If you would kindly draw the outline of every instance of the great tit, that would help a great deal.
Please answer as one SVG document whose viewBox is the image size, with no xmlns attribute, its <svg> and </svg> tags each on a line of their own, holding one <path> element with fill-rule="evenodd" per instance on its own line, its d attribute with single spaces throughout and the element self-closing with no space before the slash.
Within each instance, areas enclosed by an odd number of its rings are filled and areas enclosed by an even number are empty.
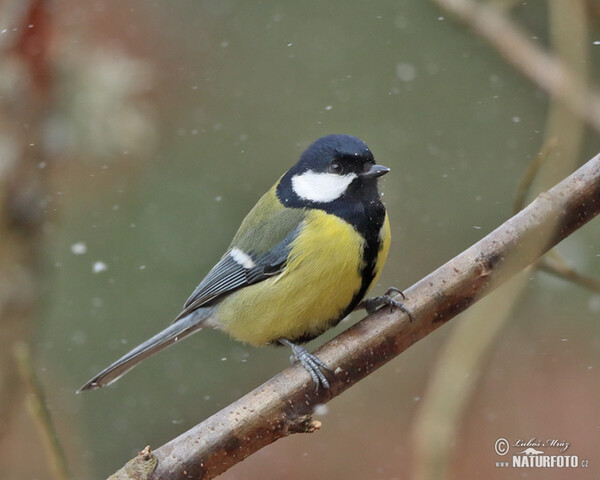
<svg viewBox="0 0 600 480">
<path fill-rule="evenodd" d="M 375 163 L 373 155 L 364 142 L 350 135 L 328 135 L 317 140 L 304 151 L 298 160 L 258 202 L 243 221 L 226 253 L 208 273 L 185 303 L 183 309 L 170 326 L 135 348 L 87 382 L 80 390 L 95 389 L 112 383 L 143 360 L 170 345 L 205 327 L 223 330 L 236 339 L 253 345 L 280 344 L 290 346 L 294 356 L 309 373 L 317 386 L 330 387 L 324 372 L 329 370 L 323 362 L 300 345 L 316 337 L 337 324 L 358 306 L 371 311 L 384 304 L 403 307 L 401 303 L 393 300 L 390 289 L 386 295 L 362 301 L 381 273 L 388 254 L 390 243 L 390 228 L 387 213 L 378 193 L 377 180 L 390 169 Z"/>
</svg>

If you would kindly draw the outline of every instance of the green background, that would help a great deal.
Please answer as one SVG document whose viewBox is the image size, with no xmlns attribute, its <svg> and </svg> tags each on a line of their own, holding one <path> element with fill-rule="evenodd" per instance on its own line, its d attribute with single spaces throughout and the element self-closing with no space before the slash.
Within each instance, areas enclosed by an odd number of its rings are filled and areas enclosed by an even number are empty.
<svg viewBox="0 0 600 480">
<path fill-rule="evenodd" d="M 382 293 L 390 284 L 404 289 L 484 236 L 511 215 L 517 183 L 543 143 L 549 98 L 509 66 L 489 46 L 430 2 L 410 1 L 249 2 L 185 1 L 57 2 L 62 47 L 57 122 L 64 154 L 53 175 L 51 222 L 46 231 L 45 291 L 35 330 L 36 365 L 70 463 L 78 478 L 104 478 L 146 446 L 158 447 L 267 380 L 288 365 L 288 350 L 249 347 L 207 330 L 149 360 L 108 389 L 75 395 L 77 387 L 126 351 L 167 325 L 203 276 L 221 256 L 246 212 L 315 138 L 332 133 L 356 134 L 370 146 L 378 163 L 392 168 L 382 183 L 383 198 L 390 215 L 393 239 L 388 264 L 374 293 Z M 517 478 L 517 472 L 496 469 L 493 445 L 497 438 L 555 437 L 572 442 L 571 451 L 582 458 L 598 451 L 600 342 L 598 319 L 600 296 L 543 273 L 532 273 L 524 293 L 482 364 L 482 375 L 452 444 L 451 478 Z M 235 467 L 221 478 L 316 478 L 385 479 L 410 478 L 414 449 L 414 421 L 440 350 L 459 317 L 329 404 L 319 433 L 286 438 Z M 589 274 L 600 275 L 599 223 L 595 220 L 558 248 L 571 264 Z M 541 47 L 549 44 L 545 2 L 526 2 L 511 13 Z M 589 133 L 579 160 L 587 160 L 600 149 L 598 138 Z M 591 45 L 591 70 L 597 74 L 600 47 Z M 529 472 L 532 478 L 558 478 L 559 471 Z M 84 241 L 87 253 L 76 256 L 71 246 Z M 103 261 L 107 270 L 93 273 L 94 263 Z M 327 339 L 349 325 L 344 321 Z"/>
</svg>

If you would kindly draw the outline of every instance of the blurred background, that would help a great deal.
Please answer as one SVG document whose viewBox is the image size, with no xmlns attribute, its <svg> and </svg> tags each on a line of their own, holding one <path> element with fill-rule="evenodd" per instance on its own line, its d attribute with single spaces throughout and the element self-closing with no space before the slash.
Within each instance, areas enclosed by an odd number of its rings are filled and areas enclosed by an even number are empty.
<svg viewBox="0 0 600 480">
<path fill-rule="evenodd" d="M 76 388 L 121 355 L 168 324 L 197 284 L 225 250 L 245 213 L 314 139 L 329 133 L 355 134 L 369 145 L 379 163 L 392 168 L 381 189 L 391 219 L 393 240 L 388 264 L 374 293 L 382 293 L 390 284 L 404 289 L 474 243 L 512 215 L 519 183 L 536 157 L 545 161 L 528 194 L 530 199 L 600 151 L 599 135 L 516 69 L 496 49 L 435 2 L 375 0 L 246 2 L 237 0 L 145 1 L 5 0 L 0 4 L 0 376 L 0 479 L 106 478 L 147 445 L 158 447 L 245 394 L 288 365 L 288 350 L 249 347 L 208 330 L 154 357 L 109 388 L 75 395 Z M 527 270 L 521 278 L 429 336 L 319 411 L 320 432 L 286 438 L 260 451 L 221 476 L 225 479 L 285 479 L 566 478 L 564 470 L 499 468 L 496 439 L 570 442 L 567 453 L 589 461 L 589 468 L 569 471 L 568 478 L 591 478 L 600 475 L 600 322 L 600 291 L 540 270 Z M 484 2 L 524 31 L 526 42 L 560 57 L 581 82 L 598 77 L 600 62 L 600 1 L 519 2 Z M 556 259 L 588 277 L 600 278 L 600 221 L 595 220 L 559 245 Z M 308 346 L 313 349 L 361 317 L 360 313 Z"/>
</svg>

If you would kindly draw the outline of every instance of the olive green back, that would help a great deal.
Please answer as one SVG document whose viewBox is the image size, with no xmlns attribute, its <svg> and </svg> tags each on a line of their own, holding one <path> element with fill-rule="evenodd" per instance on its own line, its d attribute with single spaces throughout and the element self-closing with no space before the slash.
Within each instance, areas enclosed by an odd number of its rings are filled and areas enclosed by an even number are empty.
<svg viewBox="0 0 600 480">
<path fill-rule="evenodd" d="M 306 209 L 292 208 L 285 208 L 278 199 L 276 195 L 276 186 L 274 186 L 262 197 L 244 219 L 230 246 L 239 248 L 245 252 L 250 252 L 259 257 L 274 248 L 283 241 L 286 236 L 292 232 L 302 223 L 306 216 Z"/>
</svg>

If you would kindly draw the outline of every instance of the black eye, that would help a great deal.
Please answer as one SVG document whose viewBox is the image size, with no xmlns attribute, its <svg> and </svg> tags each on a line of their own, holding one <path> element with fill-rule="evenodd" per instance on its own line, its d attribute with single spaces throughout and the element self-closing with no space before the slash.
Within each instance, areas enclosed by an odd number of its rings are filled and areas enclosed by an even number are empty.
<svg viewBox="0 0 600 480">
<path fill-rule="evenodd" d="M 343 168 L 341 164 L 337 162 L 332 162 L 329 166 L 329 171 L 330 173 L 339 174 L 343 173 Z"/>
</svg>

